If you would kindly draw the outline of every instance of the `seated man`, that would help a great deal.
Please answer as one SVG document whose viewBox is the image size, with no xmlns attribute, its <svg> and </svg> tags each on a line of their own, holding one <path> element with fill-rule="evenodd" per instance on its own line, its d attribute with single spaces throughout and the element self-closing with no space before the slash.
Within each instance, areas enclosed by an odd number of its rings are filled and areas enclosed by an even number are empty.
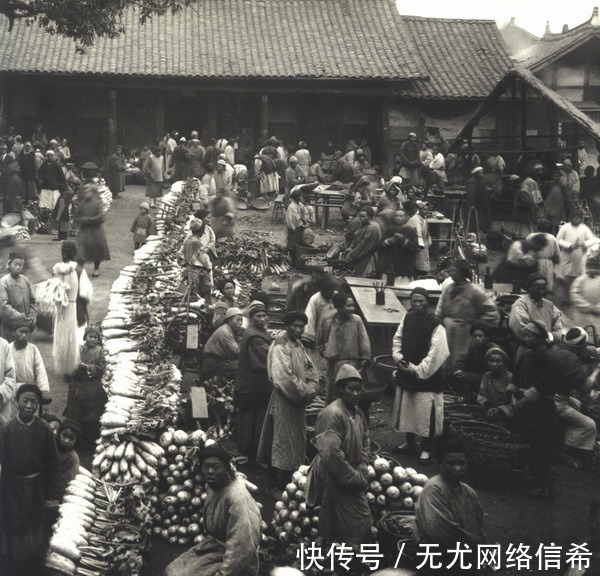
<svg viewBox="0 0 600 576">
<path fill-rule="evenodd" d="M 419 574 L 463 574 L 458 561 L 451 570 L 446 568 L 454 556 L 446 551 L 457 547 L 458 542 L 462 547 L 466 544 L 472 548 L 484 542 L 483 527 L 483 509 L 475 491 L 462 481 L 466 476 L 468 464 L 465 449 L 459 442 L 450 440 L 441 445 L 438 453 L 440 469 L 440 474 L 433 477 L 426 483 L 415 505 L 417 536 L 419 544 L 436 544 L 440 546 L 436 551 L 442 552 L 442 556 L 433 559 L 446 567 L 442 570 L 427 569 L 419 570 Z"/>
<path fill-rule="evenodd" d="M 167 566 L 164 576 L 197 576 L 205 574 L 228 576 L 257 576 L 259 568 L 259 547 L 261 540 L 261 517 L 257 504 L 242 482 L 236 476 L 232 466 L 230 454 L 214 444 L 205 447 L 200 456 L 199 466 L 207 485 L 207 496 L 204 506 L 204 519 L 207 536 L 203 541 L 182 554 Z"/>
<path fill-rule="evenodd" d="M 202 369 L 204 378 L 208 378 L 219 375 L 229 378 L 233 378 L 236 370 L 240 350 L 239 346 L 243 329 L 242 327 L 243 323 L 242 312 L 238 307 L 233 307 L 226 310 L 224 323 L 216 329 L 205 344 L 203 354 L 203 365 Z"/>
<path fill-rule="evenodd" d="M 514 416 L 511 392 L 519 390 L 512 383 L 512 373 L 507 369 L 508 357 L 505 351 L 498 346 L 494 346 L 486 352 L 486 359 L 489 370 L 483 375 L 477 398 L 477 403 L 485 412 L 488 419 L 492 421 L 501 420 L 503 424 L 510 423 Z"/>
<path fill-rule="evenodd" d="M 483 374 L 488 371 L 488 365 L 486 359 L 486 352 L 495 346 L 489 339 L 489 327 L 481 322 L 474 322 L 470 330 L 470 334 L 472 339 L 472 343 L 468 349 L 457 361 L 455 366 L 448 367 L 447 378 L 450 385 L 454 391 L 466 394 L 468 403 L 474 403 L 475 398 L 479 389 L 482 379 Z"/>
</svg>

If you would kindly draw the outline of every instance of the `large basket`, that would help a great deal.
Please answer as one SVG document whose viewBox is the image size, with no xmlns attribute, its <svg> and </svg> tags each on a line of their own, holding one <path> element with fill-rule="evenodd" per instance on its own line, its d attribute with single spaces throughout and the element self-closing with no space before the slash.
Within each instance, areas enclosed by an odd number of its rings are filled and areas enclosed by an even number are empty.
<svg viewBox="0 0 600 576">
<path fill-rule="evenodd" d="M 458 421 L 451 424 L 450 429 L 464 443 L 471 465 L 491 470 L 509 471 L 523 468 L 526 463 L 530 447 L 523 438 L 512 434 L 507 430 L 501 427 L 481 422 L 463 421 Z"/>
<path fill-rule="evenodd" d="M 416 557 L 417 543 L 416 524 L 415 515 L 406 511 L 390 511 L 382 517 L 380 521 L 376 524 L 378 531 L 378 541 L 380 546 L 380 550 L 387 558 L 396 562 L 401 548 L 403 553 L 400 559 L 401 565 L 406 567 L 414 564 Z M 397 531 L 392 528 L 391 523 L 395 523 L 397 527 L 401 527 L 401 530 Z"/>
</svg>

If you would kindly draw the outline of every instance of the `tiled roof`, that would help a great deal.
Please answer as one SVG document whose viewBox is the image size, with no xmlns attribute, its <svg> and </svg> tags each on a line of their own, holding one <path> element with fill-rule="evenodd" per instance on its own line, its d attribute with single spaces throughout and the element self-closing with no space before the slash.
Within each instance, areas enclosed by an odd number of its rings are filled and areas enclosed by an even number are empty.
<svg viewBox="0 0 600 576">
<path fill-rule="evenodd" d="M 413 45 L 417 46 L 418 53 L 430 77 L 430 81 L 417 81 L 399 89 L 399 94 L 406 97 L 440 99 L 485 98 L 512 66 L 509 51 L 494 21 L 427 18 L 411 16 L 401 16 L 404 26 Z"/>
<path fill-rule="evenodd" d="M 36 26 L 17 21 L 12 32 L 8 33 L 6 24 L 0 26 L 0 71 L 194 78 L 292 78 L 405 80 L 427 77 L 417 52 L 407 41 L 402 21 L 393 0 L 201 0 L 176 15 L 168 14 L 155 18 L 140 27 L 135 10 L 128 11 L 124 18 L 125 33 L 114 39 L 101 38 L 83 54 L 76 53 L 74 42 L 62 37 L 48 35 Z"/>
<path fill-rule="evenodd" d="M 584 24 L 567 32 L 559 34 L 545 34 L 543 38 L 537 43 L 519 53 L 516 58 L 523 67 L 534 70 L 538 69 L 585 42 L 594 36 L 600 36 L 600 28 L 592 26 L 590 22 Z"/>
</svg>

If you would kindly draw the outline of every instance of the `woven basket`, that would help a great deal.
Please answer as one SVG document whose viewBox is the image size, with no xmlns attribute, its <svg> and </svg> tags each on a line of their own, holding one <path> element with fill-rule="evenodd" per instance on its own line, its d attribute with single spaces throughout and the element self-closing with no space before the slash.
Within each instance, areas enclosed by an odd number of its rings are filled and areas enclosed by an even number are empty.
<svg viewBox="0 0 600 576">
<path fill-rule="evenodd" d="M 376 524 L 378 531 L 378 540 L 381 552 L 389 559 L 397 560 L 402 544 L 404 544 L 403 553 L 401 559 L 403 566 L 411 566 L 414 562 L 416 558 L 417 542 L 415 515 L 405 511 L 390 511 L 382 517 L 380 521 Z M 388 528 L 388 522 L 392 519 L 397 520 L 404 528 L 404 534 L 399 534 Z"/>
<path fill-rule="evenodd" d="M 450 429 L 464 443 L 471 465 L 491 470 L 508 471 L 524 468 L 530 448 L 523 438 L 512 434 L 504 428 L 490 424 L 467 421 L 458 421 L 451 424 Z"/>
</svg>

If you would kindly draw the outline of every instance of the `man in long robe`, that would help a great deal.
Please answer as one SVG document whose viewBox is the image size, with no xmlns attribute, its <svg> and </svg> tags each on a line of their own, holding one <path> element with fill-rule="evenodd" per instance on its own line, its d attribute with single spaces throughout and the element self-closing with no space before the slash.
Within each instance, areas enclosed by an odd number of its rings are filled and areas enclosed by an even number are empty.
<svg viewBox="0 0 600 576">
<path fill-rule="evenodd" d="M 483 510 L 475 491 L 462 481 L 466 476 L 467 462 L 465 450 L 460 444 L 454 441 L 447 441 L 440 451 L 440 474 L 433 477 L 426 484 L 416 504 L 415 510 L 418 542 L 422 544 L 439 544 L 439 551 L 447 552 L 437 559 L 444 567 L 444 574 L 462 574 L 458 561 L 452 569 L 446 568 L 453 557 L 446 550 L 467 544 L 471 549 L 484 542 L 483 527 Z M 437 574 L 439 570 L 430 570 L 424 569 L 423 574 Z"/>
<path fill-rule="evenodd" d="M 358 216 L 361 222 L 362 227 L 355 235 L 351 245 L 345 254 L 346 259 L 353 267 L 357 276 L 362 277 L 374 277 L 377 269 L 375 256 L 381 240 L 381 229 L 373 220 L 374 212 L 372 208 L 368 206 L 360 209 Z"/>
<path fill-rule="evenodd" d="M 330 404 L 338 397 L 335 385 L 338 372 L 343 365 L 350 365 L 360 371 L 370 359 L 371 353 L 370 341 L 362 319 L 354 313 L 355 308 L 353 298 L 344 292 L 339 292 L 333 296 L 332 302 L 335 308 L 335 313 L 331 314 L 322 321 L 317 334 L 317 347 L 327 362 L 327 384 L 326 403 Z"/>
<path fill-rule="evenodd" d="M 272 341 L 272 337 L 266 328 L 268 319 L 266 308 L 262 302 L 253 301 L 248 308 L 250 323 L 246 329 L 239 347 L 240 351 L 234 384 L 233 403 L 238 410 L 237 429 L 237 442 L 240 452 L 253 460 L 256 458 L 262 428 L 273 387 L 268 377 L 267 366 L 268 352 Z"/>
<path fill-rule="evenodd" d="M 37 417 L 36 413 L 42 400 L 42 393 L 34 384 L 24 384 L 17 392 L 18 413 L 5 425 L 0 434 L 0 464 L 2 471 L 1 498 L 2 516 L 0 523 L 0 541 L 3 550 L 7 551 L 12 570 L 9 576 L 38 576 L 42 573 L 45 549 L 44 528 L 46 503 L 57 500 L 57 479 L 58 453 L 52 430 L 47 422 Z"/>
<path fill-rule="evenodd" d="M 282 489 L 287 484 L 293 472 L 304 462 L 306 455 L 306 419 L 305 408 L 312 402 L 318 390 L 317 374 L 300 340 L 307 322 L 306 314 L 299 312 L 288 312 L 284 318 L 286 333 L 271 344 L 267 360 L 269 378 L 274 387 L 269 404 L 261 435 L 257 458 L 259 462 L 270 465 L 269 480 L 272 489 L 276 487 Z"/>
<path fill-rule="evenodd" d="M 206 533 L 205 539 L 199 544 L 189 549 L 167 566 L 164 576 L 257 576 L 259 568 L 259 554 L 261 517 L 257 504 L 241 480 L 237 479 L 231 467 L 231 456 L 221 448 L 214 444 L 205 448 L 200 457 L 201 470 L 207 484 L 207 496 L 203 510 L 203 516 Z"/>
<path fill-rule="evenodd" d="M 319 516 L 319 532 L 328 543 L 339 542 L 353 546 L 358 546 L 369 539 L 372 519 L 365 493 L 368 481 L 367 465 L 370 460 L 370 444 L 367 420 L 358 405 L 362 392 L 362 378 L 356 369 L 349 365 L 345 365 L 340 368 L 335 384 L 341 397 L 321 411 L 316 422 L 315 437 L 318 453 L 311 465 L 308 477 L 306 493 L 307 502 L 310 506 L 321 505 Z"/>
</svg>

